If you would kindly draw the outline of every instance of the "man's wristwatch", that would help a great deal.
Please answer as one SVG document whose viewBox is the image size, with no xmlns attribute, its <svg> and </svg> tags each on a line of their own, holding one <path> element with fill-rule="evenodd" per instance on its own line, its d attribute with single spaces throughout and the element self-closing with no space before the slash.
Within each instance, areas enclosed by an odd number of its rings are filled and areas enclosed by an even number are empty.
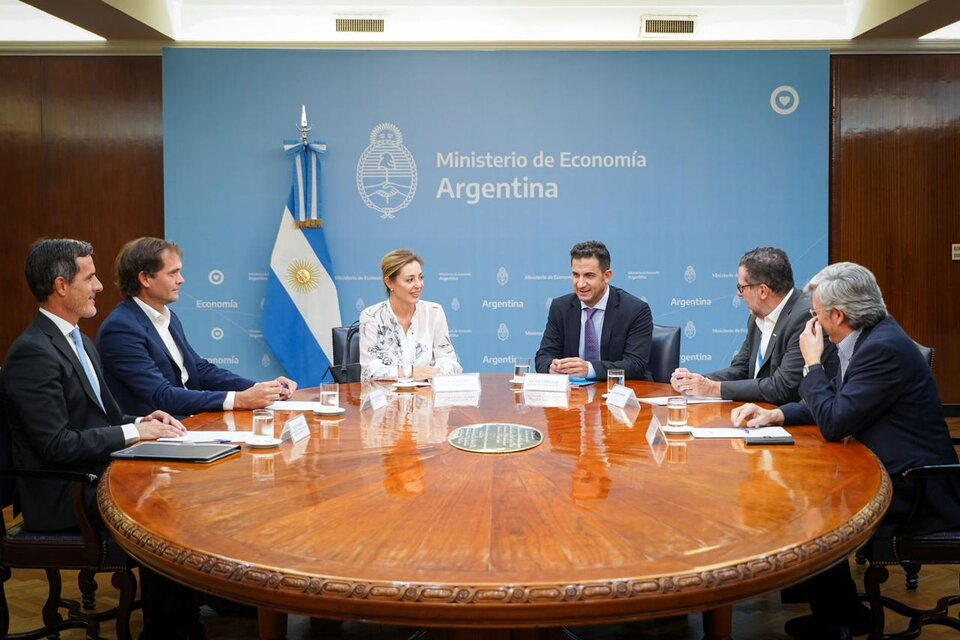
<svg viewBox="0 0 960 640">
<path fill-rule="evenodd" d="M 802 374 L 804 378 L 813 370 L 818 368 L 822 368 L 822 363 L 815 363 L 810 365 L 804 365 L 802 369 Z"/>
</svg>

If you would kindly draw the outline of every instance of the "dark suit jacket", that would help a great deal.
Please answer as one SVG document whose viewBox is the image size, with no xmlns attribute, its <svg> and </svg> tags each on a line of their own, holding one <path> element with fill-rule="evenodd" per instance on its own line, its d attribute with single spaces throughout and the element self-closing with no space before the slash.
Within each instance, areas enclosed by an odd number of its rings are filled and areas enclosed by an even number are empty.
<svg viewBox="0 0 960 640">
<path fill-rule="evenodd" d="M 188 374 L 187 389 L 182 386 L 180 370 L 170 355 L 152 322 L 132 298 L 119 304 L 103 323 L 98 334 L 97 343 L 102 359 L 107 383 L 123 409 L 132 414 L 160 409 L 179 417 L 210 411 L 221 411 L 227 391 L 241 391 L 253 386 L 254 382 L 212 364 L 198 355 L 187 342 L 180 319 L 171 311 L 170 333 L 181 352 Z"/>
<path fill-rule="evenodd" d="M 793 295 L 787 301 L 776 323 L 765 353 L 765 359 L 758 376 L 754 377 L 756 368 L 756 356 L 761 340 L 761 332 L 756 323 L 756 316 L 751 313 L 747 321 L 747 335 L 739 351 L 732 360 L 730 367 L 707 374 L 707 378 L 721 382 L 721 397 L 729 400 L 781 404 L 799 400 L 798 388 L 802 377 L 803 357 L 799 347 L 799 337 L 810 317 L 808 311 L 812 306 L 809 293 L 794 289 Z M 837 349 L 825 336 L 822 363 L 829 376 L 833 377 L 838 367 Z"/>
<path fill-rule="evenodd" d="M 903 332 L 891 315 L 872 328 L 864 330 L 859 337 L 843 381 L 837 376 L 831 380 L 821 369 L 814 369 L 801 381 L 800 392 L 803 402 L 782 406 L 786 424 L 817 424 L 826 441 L 837 441 L 851 435 L 870 448 L 882 462 L 894 483 L 894 498 L 886 520 L 902 521 L 912 503 L 912 490 L 900 477 L 903 471 L 914 466 L 937 464 L 956 464 L 958 459 L 943 417 L 940 397 L 930 370 L 913 341 Z M 939 531 L 960 526 L 960 489 L 955 482 L 933 481 L 928 485 L 920 532 Z"/>
<path fill-rule="evenodd" d="M 93 343 L 87 336 L 83 336 L 84 345 L 100 382 L 102 398 L 106 412 L 100 407 L 78 358 L 57 326 L 43 314 L 38 313 L 32 324 L 14 343 L 0 372 L 0 390 L 12 442 L 13 465 L 29 468 L 51 468 L 101 474 L 110 460 L 109 454 L 124 447 L 123 433 L 120 424 L 134 422 L 134 416 L 123 416 L 103 378 L 100 360 Z M 69 483 L 32 481 L 19 483 L 17 488 L 26 526 L 32 530 L 55 530 L 76 526 Z"/>
<path fill-rule="evenodd" d="M 600 339 L 600 360 L 591 363 L 598 378 L 606 379 L 607 369 L 624 369 L 626 379 L 652 380 L 650 369 L 650 350 L 653 326 L 652 315 L 648 304 L 619 288 L 611 286 L 603 321 L 602 332 Z M 536 355 L 536 371 L 547 374 L 553 358 L 578 357 L 582 313 L 580 300 L 572 293 L 554 299 L 551 304 L 546 325 L 539 349 Z"/>
</svg>

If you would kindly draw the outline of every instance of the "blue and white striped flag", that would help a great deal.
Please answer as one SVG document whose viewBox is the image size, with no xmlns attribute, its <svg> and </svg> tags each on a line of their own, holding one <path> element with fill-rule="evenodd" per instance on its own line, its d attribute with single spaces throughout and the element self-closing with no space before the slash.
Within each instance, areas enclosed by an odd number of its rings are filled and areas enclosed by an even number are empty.
<svg viewBox="0 0 960 640">
<path fill-rule="evenodd" d="M 341 325 L 338 295 L 333 278 L 333 271 L 319 215 L 320 154 L 326 147 L 321 143 L 292 142 L 284 144 L 285 151 L 294 155 L 294 176 L 290 196 L 284 211 L 271 257 L 269 277 L 263 315 L 262 334 L 288 375 L 302 387 L 316 386 L 321 382 L 332 361 L 332 328 Z"/>
</svg>

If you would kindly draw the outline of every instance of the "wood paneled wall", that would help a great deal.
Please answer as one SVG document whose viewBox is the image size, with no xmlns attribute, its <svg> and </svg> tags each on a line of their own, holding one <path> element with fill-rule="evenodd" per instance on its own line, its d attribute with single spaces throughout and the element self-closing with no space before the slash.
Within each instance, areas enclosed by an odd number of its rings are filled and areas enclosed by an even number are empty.
<svg viewBox="0 0 960 640">
<path fill-rule="evenodd" d="M 889 310 L 916 341 L 935 348 L 935 371 L 944 403 L 960 404 L 960 261 L 951 260 L 951 243 L 960 243 L 960 55 L 840 55 L 832 57 L 832 108 L 830 261 L 853 261 L 869 267 L 877 277 Z"/>
<path fill-rule="evenodd" d="M 30 322 L 38 307 L 24 282 L 23 267 L 29 245 L 39 237 L 74 237 L 94 243 L 95 261 L 105 291 L 97 297 L 98 316 L 81 322 L 82 329 L 91 336 L 120 299 L 112 277 L 113 259 L 124 242 L 140 235 L 163 235 L 162 83 L 160 57 L 120 58 L 88 57 L 0 57 L 0 202 L 2 206 L 2 232 L 0 236 L 0 261 L 4 276 L 4 309 L 0 319 L 0 356 L 5 357 L 13 340 Z"/>
<path fill-rule="evenodd" d="M 944 402 L 960 404 L 960 262 L 950 260 L 950 243 L 960 242 L 960 55 L 836 55 L 832 59 L 830 260 L 853 260 L 876 272 L 890 310 L 915 339 L 936 349 L 936 372 Z M 136 236 L 163 234 L 162 89 L 161 58 L 47 57 L 0 57 L 0 171 L 3 203 L 2 264 L 6 275 L 5 310 L 0 319 L 0 354 L 5 355 L 9 345 L 30 320 L 36 307 L 20 274 L 29 243 L 40 236 L 73 236 L 93 242 L 105 290 L 98 298 L 98 316 L 82 325 L 91 335 L 120 298 L 111 281 L 112 261 L 123 242 Z"/>
</svg>

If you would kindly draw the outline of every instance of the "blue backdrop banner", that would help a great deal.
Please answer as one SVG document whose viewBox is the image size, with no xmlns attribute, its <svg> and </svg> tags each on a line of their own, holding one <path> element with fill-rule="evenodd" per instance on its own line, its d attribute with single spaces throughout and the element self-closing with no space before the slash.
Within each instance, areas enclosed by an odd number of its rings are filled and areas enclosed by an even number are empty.
<svg viewBox="0 0 960 640">
<path fill-rule="evenodd" d="M 361 309 L 384 297 L 379 259 L 392 248 L 412 248 L 425 258 L 425 299 L 444 305 L 455 347 L 466 371 L 509 372 L 517 356 L 534 356 L 552 298 L 571 291 L 569 250 L 576 241 L 602 240 L 612 252 L 613 283 L 648 301 L 656 323 L 683 327 L 681 363 L 702 373 L 727 365 L 745 336 L 747 312 L 735 290 L 738 259 L 755 246 L 780 246 L 789 253 L 800 286 L 827 262 L 829 59 L 827 51 L 622 52 L 350 52 L 172 49 L 164 52 L 164 162 L 166 238 L 183 245 L 185 282 L 176 309 L 197 352 L 245 376 L 261 380 L 283 372 L 263 337 L 262 314 L 278 227 L 290 194 L 291 160 L 282 143 L 296 136 L 303 104 L 313 128 L 309 138 L 325 142 L 320 186 L 323 227 L 344 325 L 356 320 Z"/>
</svg>

